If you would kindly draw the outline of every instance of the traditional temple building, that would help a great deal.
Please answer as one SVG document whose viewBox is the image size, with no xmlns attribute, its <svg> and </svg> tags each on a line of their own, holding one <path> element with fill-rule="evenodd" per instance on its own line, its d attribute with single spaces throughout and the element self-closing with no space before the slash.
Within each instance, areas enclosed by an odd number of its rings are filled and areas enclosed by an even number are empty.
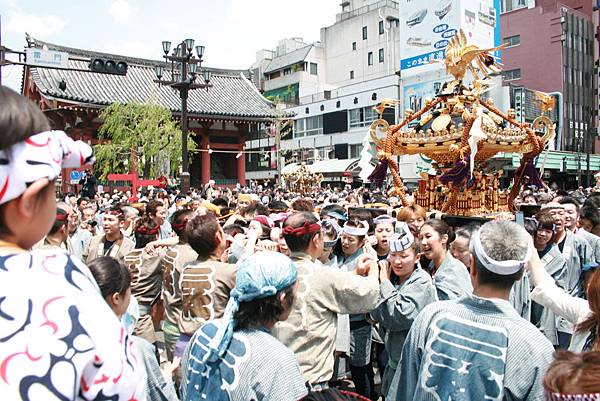
<svg viewBox="0 0 600 401">
<path fill-rule="evenodd" d="M 177 119 L 181 119 L 181 100 L 178 90 L 155 83 L 155 66 L 163 65 L 165 70 L 163 79 L 170 79 L 170 68 L 163 62 L 115 55 L 67 47 L 44 42 L 28 37 L 29 46 L 69 53 L 69 68 L 88 71 L 90 61 L 96 58 L 123 61 L 128 64 L 127 75 L 112 75 L 83 71 L 62 70 L 37 67 L 25 67 L 21 93 L 39 104 L 50 120 L 54 129 L 63 130 L 73 137 L 94 144 L 98 142 L 98 130 L 102 123 L 99 114 L 104 107 L 114 103 L 155 103 L 169 108 Z M 202 152 L 190 155 L 191 186 L 199 186 L 213 178 L 217 184 L 226 185 L 245 184 L 246 156 L 237 152 L 243 150 L 246 137 L 257 130 L 260 124 L 271 122 L 278 114 L 273 103 L 264 98 L 250 81 L 250 71 L 208 68 L 212 74 L 209 90 L 199 89 L 189 91 L 188 107 L 189 129 Z M 231 153 L 219 153 L 221 149 Z"/>
</svg>

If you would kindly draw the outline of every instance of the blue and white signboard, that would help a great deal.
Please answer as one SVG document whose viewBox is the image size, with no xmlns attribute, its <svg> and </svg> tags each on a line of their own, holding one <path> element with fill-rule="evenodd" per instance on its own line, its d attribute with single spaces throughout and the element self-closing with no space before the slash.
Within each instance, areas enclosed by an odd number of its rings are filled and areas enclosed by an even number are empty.
<svg viewBox="0 0 600 401">
<path fill-rule="evenodd" d="M 400 0 L 400 68 L 404 77 L 443 69 L 443 60 L 445 56 L 445 49 L 451 39 L 461 28 L 466 34 L 468 41 L 481 47 L 492 47 L 500 44 L 500 0 Z"/>
<path fill-rule="evenodd" d="M 70 180 L 71 184 L 78 184 L 80 180 L 81 176 L 81 174 L 79 171 L 75 170 L 74 170 L 70 172 Z"/>
<path fill-rule="evenodd" d="M 35 48 L 25 48 L 26 57 L 26 61 L 28 65 L 40 67 L 45 67 L 68 68 L 69 54 L 64 52 L 46 50 Z"/>
</svg>

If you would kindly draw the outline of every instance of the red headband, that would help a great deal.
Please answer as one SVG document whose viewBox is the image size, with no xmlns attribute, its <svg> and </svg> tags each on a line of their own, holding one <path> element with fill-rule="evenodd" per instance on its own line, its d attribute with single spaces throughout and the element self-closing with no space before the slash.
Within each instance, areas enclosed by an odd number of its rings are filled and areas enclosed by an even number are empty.
<svg viewBox="0 0 600 401">
<path fill-rule="evenodd" d="M 176 231 L 183 231 L 186 227 L 188 220 L 188 218 L 185 218 L 182 222 L 178 224 L 176 223 L 171 223 L 172 228 Z"/>
<path fill-rule="evenodd" d="M 321 230 L 321 227 L 319 223 L 309 223 L 307 220 L 304 225 L 296 228 L 289 226 L 284 227 L 282 231 L 284 235 L 298 236 L 302 235 L 315 233 Z"/>
<path fill-rule="evenodd" d="M 67 213 L 57 213 L 56 216 L 56 221 L 67 221 L 69 216 Z"/>
<path fill-rule="evenodd" d="M 152 228 L 148 228 L 147 226 L 143 225 L 141 226 L 140 226 L 135 230 L 137 234 L 148 236 L 152 236 L 156 235 L 159 231 L 160 230 L 160 226 L 156 225 L 156 226 Z"/>
<path fill-rule="evenodd" d="M 119 210 L 109 210 L 105 212 L 105 214 L 114 216 L 119 217 L 123 216 L 123 212 Z"/>
<path fill-rule="evenodd" d="M 257 221 L 263 225 L 268 226 L 266 227 L 272 228 L 274 227 L 274 223 L 269 217 L 262 215 L 258 215 L 254 217 L 253 220 Z"/>
</svg>

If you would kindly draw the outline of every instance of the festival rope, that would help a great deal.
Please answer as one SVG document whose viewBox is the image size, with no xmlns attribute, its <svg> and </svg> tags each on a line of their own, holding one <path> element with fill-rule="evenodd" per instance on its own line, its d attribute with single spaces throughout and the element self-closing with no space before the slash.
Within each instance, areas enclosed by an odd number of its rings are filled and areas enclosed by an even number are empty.
<svg viewBox="0 0 600 401">
<path fill-rule="evenodd" d="M 388 128 L 387 135 L 383 145 L 383 152 L 378 152 L 378 158 L 383 162 L 387 162 L 391 173 L 394 185 L 394 190 L 399 197 L 403 206 L 405 207 L 409 205 L 403 183 L 399 175 L 399 167 L 397 162 L 393 158 L 393 150 L 397 140 L 400 131 L 405 125 L 418 118 L 425 113 L 433 108 L 442 101 L 442 98 L 438 98 L 419 111 L 410 115 L 399 123 Z"/>
<path fill-rule="evenodd" d="M 481 99 L 481 104 L 491 112 L 499 116 L 513 125 L 525 131 L 527 137 L 527 141 L 532 145 L 532 150 L 524 155 L 518 168 L 515 173 L 514 183 L 509 194 L 509 199 L 508 206 L 510 211 L 514 211 L 514 201 L 519 193 L 524 172 L 527 164 L 540 154 L 543 149 L 543 138 L 537 137 L 534 131 L 530 128 L 529 124 L 520 123 L 513 119 L 493 105 Z"/>
</svg>

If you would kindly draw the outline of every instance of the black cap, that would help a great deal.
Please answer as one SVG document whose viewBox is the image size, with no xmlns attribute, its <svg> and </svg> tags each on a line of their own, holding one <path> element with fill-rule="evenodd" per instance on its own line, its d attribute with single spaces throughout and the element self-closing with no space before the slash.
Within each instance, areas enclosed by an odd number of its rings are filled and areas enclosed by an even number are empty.
<svg viewBox="0 0 600 401">
<path fill-rule="evenodd" d="M 467 216 L 451 215 L 445 214 L 440 218 L 445 222 L 452 227 L 456 228 L 461 227 L 472 224 L 478 225 L 482 225 L 487 222 L 492 220 L 484 217 L 472 216 Z"/>
</svg>

